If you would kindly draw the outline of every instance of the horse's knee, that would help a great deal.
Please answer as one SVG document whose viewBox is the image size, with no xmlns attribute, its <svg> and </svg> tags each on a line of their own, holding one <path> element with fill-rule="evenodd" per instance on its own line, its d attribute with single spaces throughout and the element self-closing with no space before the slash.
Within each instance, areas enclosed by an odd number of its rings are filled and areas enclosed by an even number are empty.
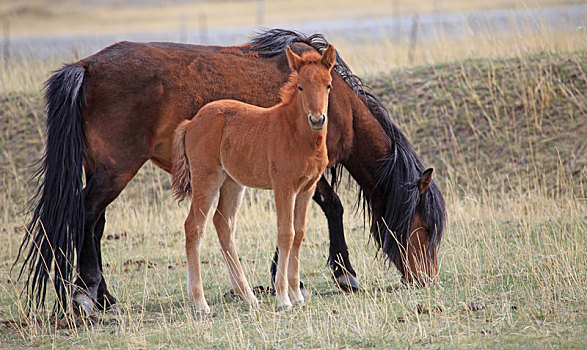
<svg viewBox="0 0 587 350">
<path fill-rule="evenodd" d="M 191 246 L 195 244 L 199 244 L 202 239 L 204 235 L 204 227 L 195 220 L 192 215 L 189 215 L 185 222 L 184 226 L 186 239 L 186 246 Z"/>
<path fill-rule="evenodd" d="M 279 233 L 278 236 L 278 248 L 280 252 L 287 251 L 285 250 L 289 251 L 294 241 L 294 239 L 295 235 L 294 230 L 287 230 L 287 231 Z"/>
<path fill-rule="evenodd" d="M 329 203 L 330 209 L 332 213 L 341 217 L 344 213 L 344 209 L 341 201 L 337 194 L 333 191 Z"/>
<path fill-rule="evenodd" d="M 296 230 L 295 233 L 293 241 L 293 246 L 297 247 L 301 246 L 303 240 L 305 235 L 305 230 L 303 229 L 299 229 L 301 230 Z"/>
<path fill-rule="evenodd" d="M 222 230 L 226 230 L 230 232 L 234 231 L 236 227 L 236 220 L 233 218 L 224 216 L 220 211 L 216 210 L 216 211 L 213 217 L 213 223 L 216 228 Z"/>
<path fill-rule="evenodd" d="M 325 213 L 329 215 L 333 215 L 341 217 L 344 213 L 344 209 L 341 201 L 337 194 L 323 178 L 318 182 L 313 198 Z"/>
</svg>

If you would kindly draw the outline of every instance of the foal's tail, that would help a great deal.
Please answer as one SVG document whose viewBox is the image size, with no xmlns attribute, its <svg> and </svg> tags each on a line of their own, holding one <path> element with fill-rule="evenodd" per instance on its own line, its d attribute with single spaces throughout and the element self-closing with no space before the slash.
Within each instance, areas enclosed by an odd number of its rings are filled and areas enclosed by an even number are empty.
<svg viewBox="0 0 587 350">
<path fill-rule="evenodd" d="M 15 266 L 22 254 L 23 262 L 18 278 L 22 277 L 23 273 L 27 275 L 26 284 L 23 290 L 28 298 L 29 310 L 43 308 L 48 282 L 52 283 L 57 296 L 54 311 L 65 312 L 67 308 L 67 297 L 71 295 L 75 253 L 80 247 L 83 240 L 84 226 L 83 164 L 86 147 L 82 121 L 82 108 L 85 100 L 84 85 L 86 69 L 79 64 L 69 64 L 55 72 L 45 84 L 45 95 L 47 115 L 46 126 L 47 143 L 42 163 L 35 176 L 39 188 L 30 203 L 34 205 L 31 220 L 26 228 L 26 233 L 20 246 Z"/>
<path fill-rule="evenodd" d="M 173 153 L 172 178 L 172 187 L 176 198 L 180 201 L 191 195 L 191 176 L 189 163 L 185 149 L 185 136 L 191 121 L 183 121 L 177 128 L 174 134 L 172 155 Z"/>
</svg>

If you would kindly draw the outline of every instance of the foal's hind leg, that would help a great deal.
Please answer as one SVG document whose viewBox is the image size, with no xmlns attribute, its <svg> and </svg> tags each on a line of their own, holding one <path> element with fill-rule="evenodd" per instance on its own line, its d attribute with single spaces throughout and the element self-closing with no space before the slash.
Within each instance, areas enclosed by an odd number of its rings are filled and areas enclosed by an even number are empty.
<svg viewBox="0 0 587 350">
<path fill-rule="evenodd" d="M 187 268 L 187 273 L 188 294 L 194 303 L 197 311 L 204 313 L 209 313 L 210 309 L 208 304 L 205 300 L 201 275 L 200 247 L 205 233 L 207 216 L 210 210 L 214 198 L 224 179 L 220 172 L 196 171 L 192 171 L 192 201 L 189 213 L 185 223 Z"/>
<path fill-rule="evenodd" d="M 244 189 L 245 188 L 230 178 L 227 178 L 221 188 L 217 208 L 213 218 L 214 223 L 228 270 L 230 281 L 235 292 L 242 296 L 247 302 L 253 306 L 258 306 L 258 301 L 251 289 L 242 269 L 234 240 L 236 227 L 236 214 L 242 200 Z"/>
</svg>

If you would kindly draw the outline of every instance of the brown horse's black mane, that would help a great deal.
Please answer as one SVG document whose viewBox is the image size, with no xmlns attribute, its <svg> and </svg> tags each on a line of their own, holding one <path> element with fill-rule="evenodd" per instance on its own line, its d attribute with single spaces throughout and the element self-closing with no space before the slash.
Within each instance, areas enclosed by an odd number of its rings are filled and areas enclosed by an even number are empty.
<svg viewBox="0 0 587 350">
<path fill-rule="evenodd" d="M 425 169 L 417 154 L 403 132 L 393 123 L 387 110 L 381 101 L 369 91 L 369 87 L 353 73 L 338 53 L 334 70 L 364 102 L 372 114 L 377 120 L 388 138 L 391 150 L 390 154 L 381 161 L 374 191 L 382 191 L 386 199 L 385 210 L 382 217 L 374 217 L 371 207 L 371 194 L 360 191 L 358 203 L 362 203 L 367 212 L 371 217 L 374 229 L 372 233 L 378 248 L 384 252 L 389 260 L 401 269 L 402 264 L 402 253 L 406 246 L 415 212 L 419 213 L 422 220 L 430 225 L 430 232 L 428 252 L 433 255 L 442 238 L 446 215 L 444 201 L 438 186 L 433 182 L 420 198 L 418 187 L 418 180 Z M 322 34 L 305 35 L 294 31 L 278 29 L 271 29 L 258 34 L 249 42 L 250 50 L 262 56 L 270 57 L 283 54 L 286 47 L 296 43 L 304 43 L 323 53 L 329 44 Z M 340 179 L 341 171 L 333 171 L 332 180 L 334 186 Z"/>
</svg>

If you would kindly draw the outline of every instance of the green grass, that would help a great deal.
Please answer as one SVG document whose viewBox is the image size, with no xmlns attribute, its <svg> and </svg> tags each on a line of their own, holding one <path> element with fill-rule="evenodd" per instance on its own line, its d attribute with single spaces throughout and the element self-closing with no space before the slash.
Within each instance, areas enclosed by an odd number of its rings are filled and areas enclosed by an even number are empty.
<svg viewBox="0 0 587 350">
<path fill-rule="evenodd" d="M 480 59 L 397 70 L 367 80 L 389 108 L 395 121 L 407 134 L 427 165 L 432 166 L 446 199 L 449 222 L 440 252 L 439 284 L 421 290 L 401 285 L 398 273 L 377 258 L 360 214 L 353 214 L 355 187 L 343 184 L 338 191 L 346 207 L 345 226 L 352 259 L 365 292 L 347 295 L 334 288 L 326 263 L 328 236 L 326 221 L 314 204 L 310 209 L 300 272 L 311 293 L 306 307 L 285 313 L 276 313 L 274 297 L 263 295 L 258 310 L 249 310 L 245 303 L 224 294 L 231 289 L 214 230 L 210 227 L 202 249 L 204 290 L 214 316 L 203 318 L 193 314 L 187 297 L 183 229 L 188 203 L 177 205 L 170 196 L 169 176 L 148 163 L 108 210 L 104 246 L 105 273 L 111 289 L 121 302 L 122 313 L 103 315 L 103 322 L 68 330 L 25 317 L 18 292 L 22 286 L 9 271 L 20 241 L 25 218 L 20 211 L 34 188 L 27 181 L 34 169 L 27 166 L 41 155 L 43 112 L 39 92 L 0 94 L 0 234 L 3 244 L 0 257 L 0 347 L 83 348 L 107 347 L 142 348 L 388 348 L 392 347 L 473 348 L 584 348 L 587 341 L 587 254 L 586 250 L 587 226 L 587 129 L 587 54 L 581 51 L 563 54 L 536 54 L 510 59 Z M 271 192 L 248 190 L 239 215 L 238 244 L 247 277 L 252 285 L 269 285 L 268 269 L 276 234 Z"/>
</svg>

